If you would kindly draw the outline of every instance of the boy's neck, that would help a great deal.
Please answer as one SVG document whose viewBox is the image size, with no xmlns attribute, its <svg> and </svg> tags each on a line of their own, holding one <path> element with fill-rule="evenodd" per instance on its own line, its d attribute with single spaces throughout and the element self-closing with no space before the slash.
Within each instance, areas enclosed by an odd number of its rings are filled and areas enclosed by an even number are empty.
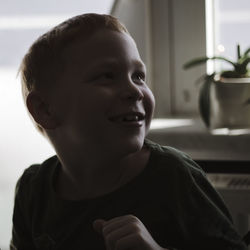
<svg viewBox="0 0 250 250">
<path fill-rule="evenodd" d="M 105 162 L 99 158 L 93 159 L 92 162 L 82 160 L 80 165 L 72 167 L 72 164 L 70 167 L 62 163 L 62 166 L 55 184 L 55 188 L 58 195 L 62 198 L 72 200 L 90 199 L 110 193 L 115 190 L 124 185 L 130 181 L 136 176 L 142 172 L 146 166 L 150 155 L 150 151 L 147 147 L 143 147 L 140 151 L 129 155 L 119 160 L 114 160 Z"/>
</svg>

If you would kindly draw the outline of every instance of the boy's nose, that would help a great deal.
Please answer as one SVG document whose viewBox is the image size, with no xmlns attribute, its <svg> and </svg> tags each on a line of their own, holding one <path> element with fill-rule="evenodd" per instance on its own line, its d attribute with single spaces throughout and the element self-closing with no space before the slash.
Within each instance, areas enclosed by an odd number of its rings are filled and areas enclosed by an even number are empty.
<svg viewBox="0 0 250 250">
<path fill-rule="evenodd" d="M 138 87 L 132 80 L 127 81 L 127 82 L 122 90 L 122 92 L 121 94 L 124 99 L 127 99 L 135 101 L 139 101 L 143 99 L 144 97 L 144 95 L 139 85 Z"/>
</svg>

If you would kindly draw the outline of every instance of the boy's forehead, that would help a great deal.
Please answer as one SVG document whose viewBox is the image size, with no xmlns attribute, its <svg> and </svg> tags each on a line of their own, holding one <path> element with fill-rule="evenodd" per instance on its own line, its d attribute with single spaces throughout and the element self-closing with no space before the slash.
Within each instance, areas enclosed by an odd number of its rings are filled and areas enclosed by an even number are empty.
<svg viewBox="0 0 250 250">
<path fill-rule="evenodd" d="M 74 37 L 66 48 L 73 49 L 78 47 L 78 46 L 83 48 L 81 49 L 87 48 L 88 50 L 90 46 L 94 47 L 98 47 L 94 49 L 96 49 L 100 48 L 101 45 L 106 45 L 106 47 L 109 43 L 113 46 L 115 42 L 118 46 L 118 44 L 121 44 L 121 41 L 127 41 L 127 46 L 129 43 L 130 47 L 133 44 L 136 48 L 136 45 L 133 39 L 128 33 L 106 29 L 100 29 L 90 34 L 82 33 L 76 33 Z"/>
<path fill-rule="evenodd" d="M 74 61 L 87 61 L 87 65 L 93 67 L 101 67 L 107 65 L 117 65 L 123 59 L 129 58 L 137 67 L 145 68 L 145 66 L 141 59 L 135 43 L 132 37 L 128 34 L 123 32 L 119 32 L 110 30 L 101 30 L 96 32 L 88 38 L 80 35 L 77 39 L 72 40 L 69 46 L 64 49 L 62 55 L 66 60 L 68 59 L 73 62 Z"/>
</svg>

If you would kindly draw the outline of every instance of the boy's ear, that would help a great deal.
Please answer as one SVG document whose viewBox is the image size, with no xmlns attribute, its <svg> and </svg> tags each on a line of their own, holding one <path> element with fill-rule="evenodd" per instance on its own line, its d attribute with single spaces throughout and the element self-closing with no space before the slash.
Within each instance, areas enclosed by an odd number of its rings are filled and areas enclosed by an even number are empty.
<svg viewBox="0 0 250 250">
<path fill-rule="evenodd" d="M 40 93 L 36 91 L 33 91 L 28 94 L 26 101 L 26 104 L 29 111 L 35 122 L 39 124 L 42 128 L 47 129 L 54 129 L 57 127 L 57 123 L 54 115 L 48 103 L 45 102 Z"/>
</svg>

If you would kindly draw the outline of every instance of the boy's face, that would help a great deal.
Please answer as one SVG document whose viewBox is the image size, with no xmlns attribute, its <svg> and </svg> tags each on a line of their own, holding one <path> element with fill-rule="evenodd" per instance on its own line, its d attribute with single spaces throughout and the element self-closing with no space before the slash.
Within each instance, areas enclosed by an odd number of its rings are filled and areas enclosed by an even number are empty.
<svg viewBox="0 0 250 250">
<path fill-rule="evenodd" d="M 139 150 L 142 147 L 145 136 L 148 132 L 154 108 L 154 98 L 150 90 L 145 83 L 145 66 L 142 62 L 135 44 L 133 40 L 128 34 L 107 30 L 100 30 L 88 39 L 80 37 L 63 50 L 62 59 L 64 63 L 64 72 L 61 72 L 61 78 L 54 103 L 57 116 L 59 120 L 59 125 L 58 130 L 65 139 L 66 142 L 79 147 L 86 145 L 106 148 L 110 150 L 111 148 L 116 149 L 124 147 L 129 148 L 133 151 Z"/>
</svg>

